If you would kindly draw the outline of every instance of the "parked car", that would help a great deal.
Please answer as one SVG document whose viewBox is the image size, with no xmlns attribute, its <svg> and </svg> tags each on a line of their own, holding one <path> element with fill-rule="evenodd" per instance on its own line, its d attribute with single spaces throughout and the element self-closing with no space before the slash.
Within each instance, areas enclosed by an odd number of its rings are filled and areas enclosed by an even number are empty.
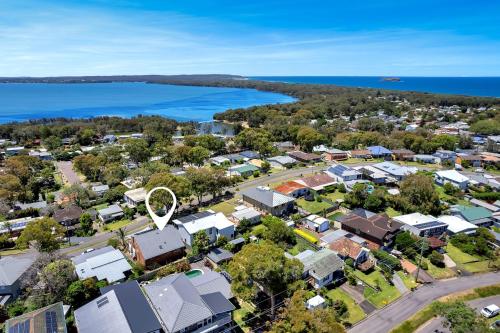
<svg viewBox="0 0 500 333">
<path fill-rule="evenodd" d="M 490 328 L 497 331 L 500 331 L 500 320 L 498 320 L 494 321 L 491 325 Z"/>
<path fill-rule="evenodd" d="M 491 304 L 481 310 L 481 314 L 485 317 L 487 318 L 491 318 L 495 316 L 500 313 L 500 309 L 497 305 L 493 304 Z"/>
</svg>

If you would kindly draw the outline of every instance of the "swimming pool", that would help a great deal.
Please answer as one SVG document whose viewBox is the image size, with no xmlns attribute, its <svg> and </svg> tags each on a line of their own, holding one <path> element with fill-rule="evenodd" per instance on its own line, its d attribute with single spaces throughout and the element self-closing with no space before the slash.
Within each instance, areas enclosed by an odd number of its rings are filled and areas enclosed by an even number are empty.
<svg viewBox="0 0 500 333">
<path fill-rule="evenodd" d="M 185 272 L 185 275 L 189 278 L 193 278 L 199 276 L 203 274 L 203 271 L 199 269 L 195 269 Z"/>
</svg>

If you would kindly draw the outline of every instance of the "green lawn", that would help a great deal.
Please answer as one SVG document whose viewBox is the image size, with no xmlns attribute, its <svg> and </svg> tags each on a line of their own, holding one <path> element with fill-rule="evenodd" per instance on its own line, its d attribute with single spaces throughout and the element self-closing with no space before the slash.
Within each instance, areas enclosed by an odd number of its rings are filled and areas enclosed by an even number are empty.
<svg viewBox="0 0 500 333">
<path fill-rule="evenodd" d="M 323 196 L 335 202 L 336 200 L 340 199 L 344 199 L 346 194 L 344 193 L 338 192 L 340 191 L 334 191 L 336 192 L 326 194 L 324 195 Z"/>
<path fill-rule="evenodd" d="M 392 302 L 400 296 L 400 294 L 396 287 L 393 286 L 388 283 L 379 271 L 374 271 L 368 274 L 355 270 L 354 273 L 357 277 L 374 287 L 376 286 L 380 287 L 381 291 L 376 291 L 369 287 L 365 287 L 364 292 L 365 298 L 378 308 L 381 308 L 388 304 Z"/>
<path fill-rule="evenodd" d="M 403 273 L 405 272 L 399 271 L 397 273 L 404 283 L 406 287 L 410 290 L 413 288 L 417 287 L 417 282 L 416 284 L 415 279 L 412 275 L 408 274 Z"/>
<path fill-rule="evenodd" d="M 402 215 L 402 213 L 392 208 L 393 207 L 388 207 L 385 211 L 385 212 L 389 217 L 393 217 L 397 216 Z"/>
<path fill-rule="evenodd" d="M 242 301 L 240 301 L 240 306 L 241 308 L 234 311 L 233 312 L 233 319 L 245 333 L 250 331 L 250 327 L 246 326 L 245 320 L 247 316 L 251 316 L 254 310 L 254 307 L 247 303 Z"/>
<path fill-rule="evenodd" d="M 425 167 L 431 169 L 440 169 L 443 167 L 439 164 L 426 163 L 422 163 L 413 161 L 395 161 L 395 163 L 404 166 L 408 166 Z"/>
<path fill-rule="evenodd" d="M 426 258 L 424 258 L 428 266 L 428 268 L 427 273 L 430 274 L 433 278 L 438 279 L 443 279 L 450 278 L 456 276 L 456 272 L 451 269 L 446 267 L 441 268 L 434 265 Z"/>
<path fill-rule="evenodd" d="M 435 186 L 436 191 L 438 194 L 440 199 L 444 201 L 450 202 L 450 200 L 452 201 L 456 201 L 456 203 L 462 205 L 466 206 L 470 206 L 469 202 L 463 199 L 460 199 L 458 198 L 445 193 L 443 187 L 436 185 Z"/>
<path fill-rule="evenodd" d="M 131 221 L 127 219 L 123 219 L 115 222 L 111 222 L 111 223 L 105 225 L 105 230 L 110 231 L 114 231 L 120 228 L 122 228 L 131 223 Z"/>
<path fill-rule="evenodd" d="M 252 228 L 251 234 L 257 237 L 267 230 L 267 227 L 265 225 L 261 224 L 254 226 Z"/>
<path fill-rule="evenodd" d="M 297 205 L 306 210 L 312 214 L 317 214 L 321 213 L 326 209 L 330 208 L 331 206 L 330 204 L 324 201 L 320 202 L 315 201 L 317 200 L 311 201 L 306 201 L 305 199 L 301 198 L 297 200 Z"/>
<path fill-rule="evenodd" d="M 373 163 L 377 163 L 385 161 L 381 158 L 376 158 L 365 160 L 366 159 L 353 158 L 349 158 L 349 159 L 342 161 L 340 161 L 340 163 L 345 164 L 351 164 L 368 163 L 366 162 Z"/>
<path fill-rule="evenodd" d="M 220 212 L 227 216 L 228 216 L 235 211 L 234 200 L 235 199 L 231 199 L 231 200 L 221 202 L 210 207 L 208 208 L 216 212 Z"/>
<path fill-rule="evenodd" d="M 340 300 L 344 301 L 347 306 L 348 310 L 348 315 L 346 319 L 349 323 L 353 324 L 361 320 L 366 317 L 366 315 L 358 304 L 356 304 L 354 300 L 346 293 L 342 290 L 338 288 L 328 291 L 326 296 L 333 300 Z"/>
<path fill-rule="evenodd" d="M 104 203 L 102 204 L 93 206 L 92 208 L 96 210 L 100 210 L 108 207 L 108 203 Z"/>
<path fill-rule="evenodd" d="M 315 249 L 309 242 L 304 239 L 300 237 L 296 237 L 297 241 L 297 243 L 292 247 L 287 250 L 287 252 L 294 256 L 306 250 L 311 250 L 315 251 Z"/>
<path fill-rule="evenodd" d="M 476 257 L 466 253 L 462 252 L 461 250 L 454 246 L 450 243 L 448 243 L 446 247 L 446 251 L 447 253 L 454 262 L 458 264 L 462 264 L 472 262 L 476 262 L 480 260 Z"/>
<path fill-rule="evenodd" d="M 24 253 L 28 251 L 28 249 L 19 249 L 13 248 L 15 249 L 11 249 L 1 250 L 0 252 L 0 256 L 2 256 L 15 255 Z"/>
</svg>

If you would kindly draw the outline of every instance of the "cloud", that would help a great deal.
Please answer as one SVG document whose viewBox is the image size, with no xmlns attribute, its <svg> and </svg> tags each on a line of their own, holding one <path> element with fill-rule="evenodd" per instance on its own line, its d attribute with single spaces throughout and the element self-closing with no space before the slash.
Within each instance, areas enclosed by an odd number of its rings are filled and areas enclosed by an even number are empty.
<svg viewBox="0 0 500 333">
<path fill-rule="evenodd" d="M 388 29 L 345 31 L 330 29 L 268 29 L 175 12 L 138 9 L 110 10 L 101 7 L 68 5 L 28 0 L 22 9 L 10 0 L 0 2 L 0 39 L 2 43 L 0 50 L 0 72 L 2 76 L 108 75 L 123 74 L 231 73 L 249 75 L 494 75 L 500 69 L 499 42 L 484 40 L 477 36 L 461 36 L 446 30 Z"/>
</svg>

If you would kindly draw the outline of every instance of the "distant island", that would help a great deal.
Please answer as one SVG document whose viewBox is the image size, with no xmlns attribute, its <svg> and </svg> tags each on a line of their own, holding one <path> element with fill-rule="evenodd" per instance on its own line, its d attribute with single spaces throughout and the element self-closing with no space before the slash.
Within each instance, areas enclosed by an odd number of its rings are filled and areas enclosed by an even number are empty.
<svg viewBox="0 0 500 333">
<path fill-rule="evenodd" d="M 386 77 L 382 78 L 382 81 L 393 82 L 400 82 L 401 80 L 400 78 L 396 77 Z"/>
</svg>

